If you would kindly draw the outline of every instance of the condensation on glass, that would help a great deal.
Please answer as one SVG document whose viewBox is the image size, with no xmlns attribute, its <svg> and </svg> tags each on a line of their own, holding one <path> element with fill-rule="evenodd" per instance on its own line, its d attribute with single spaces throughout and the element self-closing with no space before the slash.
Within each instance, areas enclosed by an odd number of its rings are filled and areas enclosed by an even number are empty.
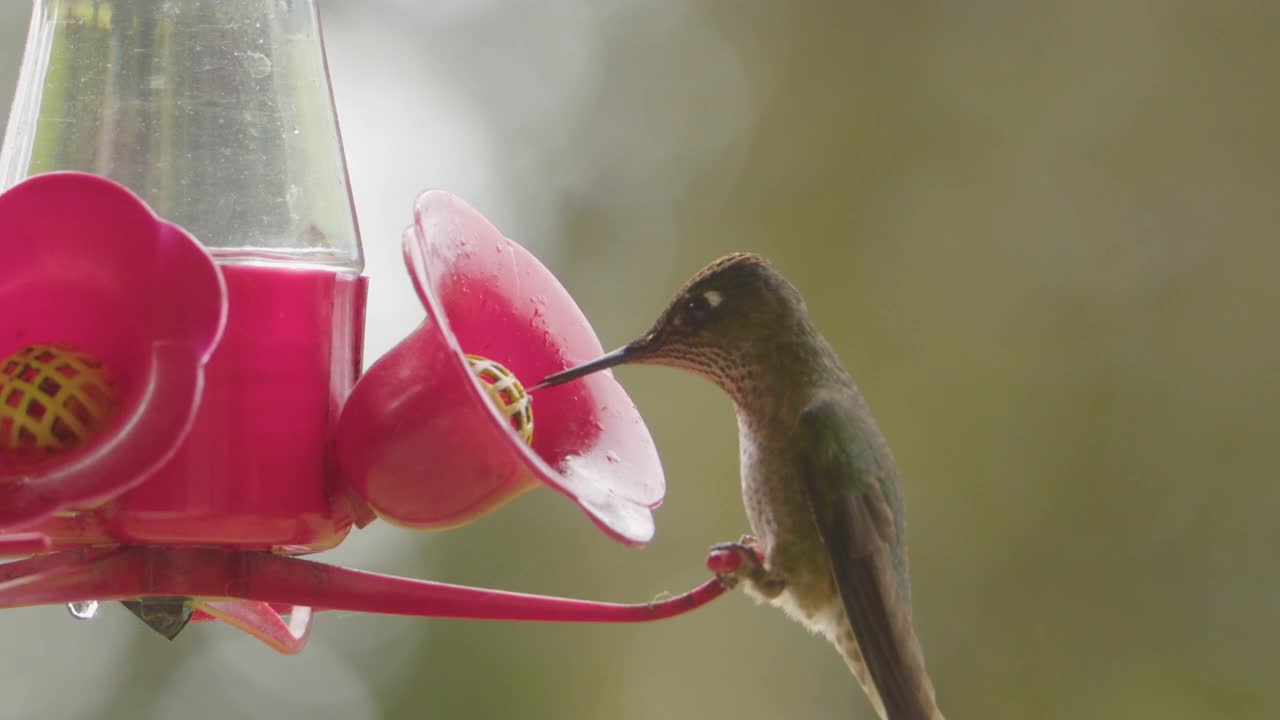
<svg viewBox="0 0 1280 720">
<path fill-rule="evenodd" d="M 160 216 L 184 226 L 223 262 L 288 262 L 359 273 L 363 263 L 314 0 L 36 0 L 17 92 L 0 155 L 0 188 L 6 188 L 31 175 L 56 170 L 80 170 L 108 177 L 137 192 Z"/>
</svg>

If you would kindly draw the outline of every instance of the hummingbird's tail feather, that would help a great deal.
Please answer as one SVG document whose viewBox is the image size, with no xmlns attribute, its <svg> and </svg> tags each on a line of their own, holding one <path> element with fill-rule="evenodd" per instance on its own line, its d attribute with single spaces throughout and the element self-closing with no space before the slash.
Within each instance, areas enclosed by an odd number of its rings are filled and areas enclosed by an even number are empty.
<svg viewBox="0 0 1280 720">
<path fill-rule="evenodd" d="M 834 641 L 838 651 L 861 686 L 875 710 L 880 720 L 887 720 L 885 707 L 858 646 L 856 639 L 851 629 L 846 625 L 843 631 Z"/>
<path fill-rule="evenodd" d="M 884 704 L 864 659 L 851 627 L 846 624 L 843 630 L 832 641 L 866 694 L 880 720 L 900 720 L 899 718 L 889 717 Z M 939 708 L 933 704 L 927 717 L 919 720 L 945 720 Z"/>
</svg>

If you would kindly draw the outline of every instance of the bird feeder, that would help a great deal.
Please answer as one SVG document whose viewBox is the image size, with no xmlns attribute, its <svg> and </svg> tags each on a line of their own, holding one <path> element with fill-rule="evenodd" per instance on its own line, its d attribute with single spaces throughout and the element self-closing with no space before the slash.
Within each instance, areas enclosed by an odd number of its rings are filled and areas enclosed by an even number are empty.
<svg viewBox="0 0 1280 720">
<path fill-rule="evenodd" d="M 424 323 L 361 376 L 366 278 L 314 3 L 37 0 L 0 165 L 0 494 L 0 557 L 0 608 L 60 603 L 89 618 L 100 601 L 121 601 L 152 627 L 172 638 L 190 620 L 216 619 L 245 630 L 284 653 L 302 649 L 315 611 L 336 610 L 438 617 L 585 622 L 641 622 L 688 612 L 723 592 L 714 577 L 688 594 L 659 602 L 623 605 L 464 587 L 358 571 L 303 558 L 343 543 L 351 531 L 380 519 L 411 529 L 439 529 L 466 523 L 532 488 L 549 487 L 575 502 L 606 535 L 632 546 L 648 543 L 665 482 L 648 430 L 623 389 L 606 373 L 529 397 L 520 383 L 597 356 L 602 347 L 579 309 L 549 270 L 460 199 L 441 191 L 422 194 L 401 243 L 407 269 L 427 313 Z"/>
</svg>

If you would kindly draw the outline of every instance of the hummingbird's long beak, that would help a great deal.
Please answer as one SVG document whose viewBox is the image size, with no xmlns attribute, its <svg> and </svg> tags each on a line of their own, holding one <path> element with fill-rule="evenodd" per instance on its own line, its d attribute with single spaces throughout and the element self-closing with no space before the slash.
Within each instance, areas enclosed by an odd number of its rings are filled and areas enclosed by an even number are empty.
<svg viewBox="0 0 1280 720">
<path fill-rule="evenodd" d="M 588 362 L 546 377 L 526 390 L 531 392 L 544 388 L 562 384 L 584 376 L 634 360 L 640 355 L 643 345 L 638 342 L 633 342 Z"/>
</svg>

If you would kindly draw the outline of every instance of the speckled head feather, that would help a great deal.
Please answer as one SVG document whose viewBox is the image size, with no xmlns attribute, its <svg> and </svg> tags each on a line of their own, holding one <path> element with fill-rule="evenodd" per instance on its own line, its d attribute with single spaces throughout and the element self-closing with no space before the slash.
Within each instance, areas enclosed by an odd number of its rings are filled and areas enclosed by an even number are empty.
<svg viewBox="0 0 1280 720">
<path fill-rule="evenodd" d="M 670 366 L 689 370 L 710 379 L 736 398 L 763 380 L 757 376 L 762 355 L 773 354 L 779 346 L 798 336 L 807 339 L 812 335 L 803 300 L 797 290 L 762 257 L 748 253 L 736 253 L 719 258 L 694 275 L 674 296 L 650 330 L 631 344 L 628 362 Z"/>
<path fill-rule="evenodd" d="M 768 266 L 768 261 L 761 256 L 746 252 L 737 252 L 725 255 L 711 262 L 687 281 L 684 287 L 687 288 L 695 285 L 708 276 L 714 276 L 730 266 L 748 266 L 755 265 Z"/>
<path fill-rule="evenodd" d="M 715 382 L 737 400 L 760 385 L 759 368 L 773 365 L 760 362 L 795 340 L 811 341 L 815 334 L 808 320 L 805 304 L 798 291 L 761 256 L 749 253 L 734 253 L 717 259 L 695 274 L 679 289 L 648 331 L 627 345 L 595 361 L 549 377 L 532 389 L 559 384 L 598 370 L 626 363 L 670 366 L 689 370 Z"/>
</svg>

